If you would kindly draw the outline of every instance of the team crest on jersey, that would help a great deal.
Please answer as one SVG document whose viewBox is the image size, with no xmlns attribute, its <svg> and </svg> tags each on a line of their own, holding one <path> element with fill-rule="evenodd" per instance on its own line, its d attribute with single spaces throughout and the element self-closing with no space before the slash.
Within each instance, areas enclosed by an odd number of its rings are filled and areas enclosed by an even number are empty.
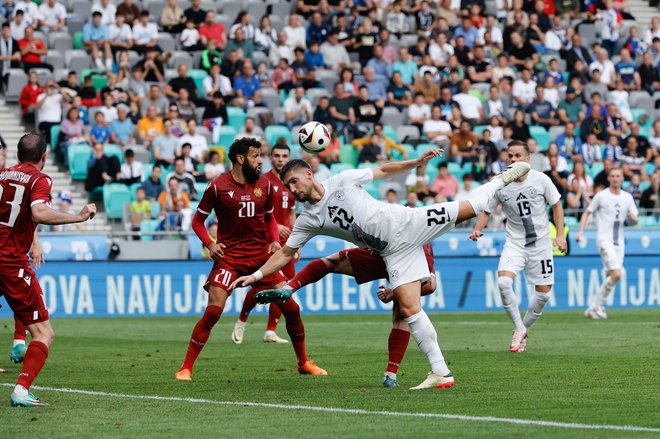
<svg viewBox="0 0 660 439">
<path fill-rule="evenodd" d="M 398 270 L 392 270 L 390 274 L 390 280 L 395 282 L 397 281 L 399 277 L 399 273 Z"/>
<path fill-rule="evenodd" d="M 343 191 L 341 190 L 339 190 L 335 192 L 334 195 L 337 200 L 342 201 L 345 199 L 345 195 Z"/>
<path fill-rule="evenodd" d="M 263 190 L 260 188 L 255 188 L 253 192 L 256 197 L 259 198 L 263 195 Z"/>
</svg>

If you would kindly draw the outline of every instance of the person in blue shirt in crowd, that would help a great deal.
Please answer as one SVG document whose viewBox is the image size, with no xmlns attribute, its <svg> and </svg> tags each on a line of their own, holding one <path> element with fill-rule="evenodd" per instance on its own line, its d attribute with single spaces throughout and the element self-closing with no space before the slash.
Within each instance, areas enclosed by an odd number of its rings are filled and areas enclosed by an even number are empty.
<svg viewBox="0 0 660 439">
<path fill-rule="evenodd" d="M 327 36 L 330 31 L 330 26 L 324 22 L 323 17 L 320 12 L 316 11 L 312 15 L 310 22 L 307 28 L 306 40 L 308 47 L 312 41 L 314 41 L 320 44 L 324 42 Z"/>
<path fill-rule="evenodd" d="M 324 58 L 320 50 L 320 44 L 316 41 L 312 41 L 308 46 L 308 51 L 305 53 L 304 60 L 313 70 L 321 69 L 325 69 L 325 65 Z"/>
<path fill-rule="evenodd" d="M 631 58 L 630 52 L 625 48 L 620 51 L 621 60 L 615 66 L 615 70 L 622 80 L 624 85 L 624 89 L 629 91 L 640 90 L 641 86 L 641 78 L 634 63 Z"/>
<path fill-rule="evenodd" d="M 91 20 L 84 25 L 83 30 L 83 44 L 84 48 L 91 56 L 95 64 L 98 69 L 111 71 L 113 67 L 113 58 L 109 40 L 109 30 L 107 26 L 102 23 L 102 13 L 98 11 L 94 11 L 91 16 Z M 101 58 L 101 52 L 105 58 L 105 66 Z"/>
<path fill-rule="evenodd" d="M 104 114 L 100 111 L 95 112 L 95 124 L 90 131 L 90 135 L 92 142 L 97 143 L 105 144 L 109 143 L 110 137 L 110 130 L 106 124 Z"/>
<path fill-rule="evenodd" d="M 109 124 L 110 140 L 114 143 L 122 146 L 123 147 L 134 144 L 136 143 L 134 136 L 135 126 L 128 116 L 128 108 L 124 105 L 119 105 L 117 110 L 118 118 Z"/>
<path fill-rule="evenodd" d="M 243 65 L 243 74 L 234 80 L 234 90 L 237 97 L 237 104 L 245 108 L 250 108 L 255 106 L 257 102 L 260 102 L 261 92 L 260 94 L 261 85 L 255 74 L 254 68 L 252 63 L 249 59 L 245 59 Z"/>
</svg>

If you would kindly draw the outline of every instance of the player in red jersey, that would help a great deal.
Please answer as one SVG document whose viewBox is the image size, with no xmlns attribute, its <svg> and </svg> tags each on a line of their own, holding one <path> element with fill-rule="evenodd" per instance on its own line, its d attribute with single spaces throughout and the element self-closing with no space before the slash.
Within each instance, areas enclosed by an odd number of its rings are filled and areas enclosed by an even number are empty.
<svg viewBox="0 0 660 439">
<path fill-rule="evenodd" d="M 194 328 L 182 366 L 175 376 L 179 380 L 191 380 L 193 365 L 207 341 L 214 325 L 218 322 L 226 302 L 232 290 L 230 286 L 234 280 L 258 267 L 280 248 L 277 224 L 273 215 L 274 192 L 268 180 L 260 177 L 261 163 L 260 142 L 253 138 L 240 138 L 230 146 L 229 156 L 232 166 L 232 171 L 215 179 L 206 189 L 193 220 L 192 227 L 213 260 L 214 264 L 205 286 L 209 294 L 208 303 L 204 314 Z M 277 304 L 285 317 L 287 331 L 290 337 L 298 360 L 297 369 L 301 374 L 327 375 L 326 371 L 320 368 L 307 358 L 304 329 L 299 307 L 293 299 Z M 285 279 L 280 270 L 262 279 L 252 287 L 257 291 L 277 285 L 283 286 Z M 217 215 L 219 225 L 217 242 L 212 241 L 203 224 L 213 209 Z"/>
<path fill-rule="evenodd" d="M 30 267 L 28 253 L 33 242 L 37 224 L 58 225 L 82 222 L 93 217 L 96 211 L 95 204 L 88 204 L 76 215 L 61 213 L 49 207 L 52 180 L 42 172 L 46 159 L 47 143 L 40 135 L 30 133 L 20 138 L 18 145 L 18 165 L 7 169 L 0 169 L 0 294 L 4 295 L 15 316 L 25 325 L 32 336 L 32 340 L 27 350 L 20 375 L 11 397 L 11 405 L 29 407 L 46 405 L 33 395 L 28 389 L 44 365 L 54 336 L 43 297 L 42 291 L 34 272 Z"/>
<path fill-rule="evenodd" d="M 355 278 L 357 283 L 361 284 L 380 279 L 389 279 L 386 266 L 382 258 L 376 253 L 368 249 L 352 248 L 338 252 L 326 257 L 313 260 L 298 273 L 287 284 L 296 291 L 309 284 L 316 283 L 330 273 L 344 274 Z M 407 324 L 400 314 L 398 301 L 394 298 L 393 315 L 393 326 L 388 339 L 388 353 L 389 359 L 384 376 L 383 386 L 388 387 L 398 387 L 396 374 L 407 349 L 410 337 L 410 332 Z M 423 247 L 430 273 L 430 279 L 421 285 L 421 296 L 432 294 L 436 289 L 436 283 L 432 243 L 427 243 Z M 392 290 L 382 284 L 377 294 L 380 300 L 387 303 L 393 300 L 394 296 Z"/>
<path fill-rule="evenodd" d="M 272 169 L 262 176 L 271 183 L 274 198 L 273 209 L 273 214 L 277 223 L 280 244 L 284 245 L 290 234 L 295 220 L 295 199 L 292 193 L 284 186 L 279 177 L 279 173 L 285 164 L 289 162 L 291 158 L 290 147 L 285 144 L 275 144 L 272 149 L 270 155 Z M 244 301 L 239 318 L 236 322 L 231 337 L 232 341 L 237 344 L 242 343 L 247 320 L 251 311 L 257 305 L 254 300 L 255 290 L 251 288 Z M 286 339 L 280 338 L 275 332 L 281 313 L 278 307 L 271 304 L 269 308 L 269 317 L 263 341 L 269 343 L 289 343 Z M 295 274 L 295 261 L 293 260 L 281 270 L 286 279 L 291 279 Z"/>
</svg>

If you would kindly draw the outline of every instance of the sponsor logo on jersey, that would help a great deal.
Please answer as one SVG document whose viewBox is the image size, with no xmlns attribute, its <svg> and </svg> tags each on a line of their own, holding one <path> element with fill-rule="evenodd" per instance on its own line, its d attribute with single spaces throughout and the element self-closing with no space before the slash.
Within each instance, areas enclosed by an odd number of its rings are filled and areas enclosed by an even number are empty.
<svg viewBox="0 0 660 439">
<path fill-rule="evenodd" d="M 255 188 L 253 192 L 256 197 L 259 198 L 263 195 L 263 190 L 260 188 Z"/>
</svg>

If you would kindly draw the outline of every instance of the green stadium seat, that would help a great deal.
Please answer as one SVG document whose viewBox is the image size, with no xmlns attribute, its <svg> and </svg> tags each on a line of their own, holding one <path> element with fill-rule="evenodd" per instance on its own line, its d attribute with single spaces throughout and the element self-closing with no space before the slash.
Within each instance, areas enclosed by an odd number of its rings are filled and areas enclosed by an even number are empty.
<svg viewBox="0 0 660 439">
<path fill-rule="evenodd" d="M 481 137 L 482 137 L 483 133 L 484 130 L 488 128 L 488 126 L 486 125 L 478 125 L 473 128 L 473 133 L 478 136 Z"/>
<path fill-rule="evenodd" d="M 131 196 L 131 200 L 134 201 L 136 200 L 136 193 L 138 188 L 142 187 L 142 183 L 140 182 L 136 183 L 133 183 L 130 187 Z"/>
<path fill-rule="evenodd" d="M 143 176 L 144 180 L 145 180 L 150 177 L 153 171 L 153 168 L 154 164 L 152 163 L 144 163 L 143 166 Z"/>
<path fill-rule="evenodd" d="M 203 182 L 196 182 L 195 185 L 195 187 L 201 198 L 201 194 L 203 194 L 208 186 L 209 183 Z"/>
<path fill-rule="evenodd" d="M 242 108 L 231 106 L 226 107 L 228 118 L 228 125 L 232 126 L 237 132 L 244 126 L 245 119 L 248 117 L 246 113 Z"/>
<path fill-rule="evenodd" d="M 85 144 L 68 145 L 67 152 L 69 168 L 73 180 L 86 180 L 88 170 L 87 165 L 89 159 L 90 159 L 92 150 L 90 146 Z"/>
<path fill-rule="evenodd" d="M 539 147 L 539 151 L 543 152 L 547 151 L 548 148 L 552 140 L 550 134 L 544 127 L 531 125 L 529 126 L 530 134 L 536 141 Z"/>
<path fill-rule="evenodd" d="M 649 216 L 643 215 L 638 217 L 638 227 L 656 227 L 660 226 L 660 223 L 655 216 Z"/>
<path fill-rule="evenodd" d="M 398 135 L 395 129 L 389 125 L 385 125 L 383 128 L 383 135 L 398 143 L 399 139 L 398 140 Z"/>
<path fill-rule="evenodd" d="M 83 48 L 83 31 L 79 31 L 74 33 L 73 44 L 73 48 L 78 50 Z"/>
<path fill-rule="evenodd" d="M 380 194 L 378 185 L 377 185 L 373 183 L 370 183 L 366 185 L 365 184 L 364 188 L 372 197 L 376 199 L 380 199 Z"/>
<path fill-rule="evenodd" d="M 219 139 L 213 139 L 214 143 L 224 147 L 229 148 L 233 142 L 237 134 L 237 130 L 233 126 L 229 125 L 224 125 L 220 127 L 219 132 L 220 134 Z"/>
<path fill-rule="evenodd" d="M 426 144 L 421 144 L 417 145 L 417 149 L 418 157 L 421 157 L 427 150 L 432 149 L 438 148 L 438 145 L 429 143 L 424 143 Z M 439 157 L 437 157 L 430 160 L 427 165 L 427 168 L 432 167 L 437 167 L 439 163 L 446 160 L 444 153 Z"/>
<path fill-rule="evenodd" d="M 357 161 L 358 153 L 356 149 L 353 145 L 349 144 L 342 144 L 340 151 L 340 163 L 350 164 L 353 168 L 357 165 Z"/>
<path fill-rule="evenodd" d="M 653 163 L 646 163 L 645 166 L 646 171 L 649 176 L 653 174 L 654 173 L 656 169 L 656 165 Z"/>
<path fill-rule="evenodd" d="M 565 216 L 564 221 L 565 225 L 569 227 L 570 228 L 574 228 L 579 227 L 579 222 L 577 218 L 573 216 L 567 216 L 569 215 Z"/>
<path fill-rule="evenodd" d="M 145 220 L 141 221 L 140 226 L 140 233 L 148 233 L 155 232 L 158 228 L 161 221 L 152 219 L 153 220 Z M 140 240 L 153 240 L 155 236 L 151 235 L 143 235 Z"/>
<path fill-rule="evenodd" d="M 53 149 L 57 146 L 58 139 L 61 131 L 61 128 L 59 124 L 51 127 L 50 132 L 51 141 Z"/>
<path fill-rule="evenodd" d="M 283 125 L 270 125 L 265 128 L 265 132 L 266 140 L 269 145 L 274 145 L 277 141 L 278 138 L 283 137 L 285 138 L 287 143 L 293 143 L 293 138 L 291 132 L 289 128 Z"/>
<path fill-rule="evenodd" d="M 105 155 L 113 156 L 117 157 L 120 163 L 123 163 L 124 159 L 124 157 L 122 149 L 120 145 L 112 144 L 108 144 L 103 147 Z"/>
<path fill-rule="evenodd" d="M 418 154 L 416 149 L 412 144 L 408 144 L 404 143 L 400 145 L 405 148 L 408 154 L 408 159 L 413 159 L 418 158 Z"/>
<path fill-rule="evenodd" d="M 157 201 L 155 201 L 151 203 L 151 215 L 152 219 L 154 219 L 158 217 L 160 215 L 161 207 L 160 203 Z"/>
<path fill-rule="evenodd" d="M 425 173 L 428 176 L 429 180 L 429 187 L 435 179 L 439 173 L 439 171 L 437 167 L 429 167 L 427 166 Z"/>
<path fill-rule="evenodd" d="M 125 203 L 129 203 L 131 200 L 131 193 L 129 189 L 126 185 L 119 183 L 110 183 L 103 186 L 103 201 L 107 217 L 110 219 L 118 219 L 122 218 L 123 212 L 123 207 Z"/>
<path fill-rule="evenodd" d="M 355 167 L 350 164 L 344 163 L 333 163 L 330 167 L 330 171 L 331 171 L 333 175 L 335 175 L 343 171 L 351 169 L 355 169 L 353 168 Z"/>
<path fill-rule="evenodd" d="M 449 162 L 448 165 L 448 169 L 449 173 L 453 174 L 461 172 L 463 170 L 461 165 L 457 163 L 453 162 Z"/>
<path fill-rule="evenodd" d="M 362 169 L 371 168 L 371 169 L 376 168 L 380 166 L 378 163 L 361 163 L 358 165 L 358 169 Z"/>
<path fill-rule="evenodd" d="M 593 178 L 592 179 L 596 177 L 604 168 L 604 166 L 602 162 L 597 162 L 590 165 L 588 169 L 588 175 Z"/>
<path fill-rule="evenodd" d="M 197 87 L 199 96 L 204 96 L 203 80 L 208 76 L 208 72 L 204 70 L 200 69 L 192 69 L 188 71 L 188 76 L 193 79 Z"/>
</svg>

